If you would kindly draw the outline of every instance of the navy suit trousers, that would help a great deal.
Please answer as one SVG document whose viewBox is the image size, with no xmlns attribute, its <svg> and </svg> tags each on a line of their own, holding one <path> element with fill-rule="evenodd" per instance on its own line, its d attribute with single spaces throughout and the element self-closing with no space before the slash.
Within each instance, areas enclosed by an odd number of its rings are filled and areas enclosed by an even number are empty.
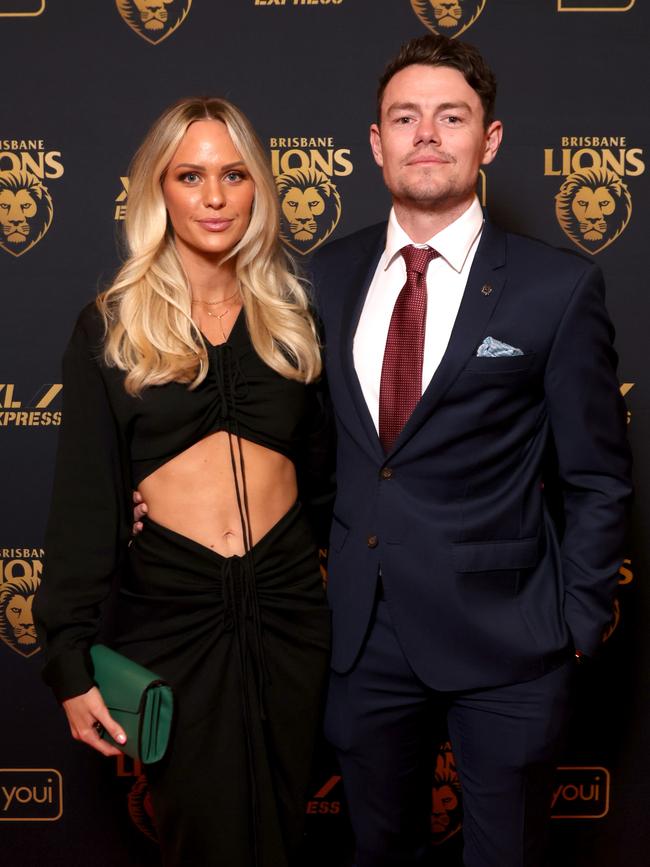
<svg viewBox="0 0 650 867">
<path fill-rule="evenodd" d="M 465 867 L 539 867 L 544 866 L 553 775 L 568 713 L 570 684 L 575 665 L 572 655 L 558 667 L 536 680 L 492 688 L 441 693 L 424 685 L 412 671 L 392 627 L 389 601 L 379 600 L 361 654 L 352 670 L 345 675 L 331 674 L 325 724 L 326 735 L 337 750 L 357 845 L 356 867 L 412 867 L 435 864 L 435 851 L 430 847 L 433 762 L 436 745 L 448 729 L 462 789 Z"/>
</svg>

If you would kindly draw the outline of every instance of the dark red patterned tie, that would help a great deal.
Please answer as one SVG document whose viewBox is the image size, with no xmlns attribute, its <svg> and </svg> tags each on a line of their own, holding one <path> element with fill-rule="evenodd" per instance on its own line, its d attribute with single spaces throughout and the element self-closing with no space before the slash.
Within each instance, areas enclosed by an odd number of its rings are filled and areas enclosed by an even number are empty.
<svg viewBox="0 0 650 867">
<path fill-rule="evenodd" d="M 409 244 L 400 251 L 405 261 L 407 274 L 406 282 L 396 301 L 390 323 L 384 354 L 381 378 L 379 405 L 379 436 L 385 451 L 389 451 L 422 395 L 422 370 L 426 321 L 427 297 L 426 272 L 429 261 L 439 254 L 429 247 L 419 248 Z"/>
</svg>

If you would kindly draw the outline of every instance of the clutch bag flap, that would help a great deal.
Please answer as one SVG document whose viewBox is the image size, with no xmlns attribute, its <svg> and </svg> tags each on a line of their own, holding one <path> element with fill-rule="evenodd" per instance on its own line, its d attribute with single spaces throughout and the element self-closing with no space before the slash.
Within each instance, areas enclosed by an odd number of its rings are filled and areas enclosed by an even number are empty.
<svg viewBox="0 0 650 867">
<path fill-rule="evenodd" d="M 147 763 L 158 761 L 164 754 L 168 743 L 173 713 L 173 696 L 171 688 L 156 674 L 104 645 L 96 644 L 90 650 L 94 671 L 94 678 L 109 712 L 115 721 L 122 726 L 127 736 L 126 744 L 116 744 L 105 730 L 102 737 L 132 757 Z"/>
</svg>

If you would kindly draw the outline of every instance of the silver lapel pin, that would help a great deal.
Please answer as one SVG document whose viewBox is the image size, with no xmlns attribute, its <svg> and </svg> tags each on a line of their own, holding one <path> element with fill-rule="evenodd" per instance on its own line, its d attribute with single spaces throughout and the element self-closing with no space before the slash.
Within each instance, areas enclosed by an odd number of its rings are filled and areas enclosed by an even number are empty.
<svg viewBox="0 0 650 867">
<path fill-rule="evenodd" d="M 491 284 L 487 283 L 486 282 L 481 289 L 481 293 L 485 296 L 487 296 L 491 294 L 493 288 Z"/>
</svg>

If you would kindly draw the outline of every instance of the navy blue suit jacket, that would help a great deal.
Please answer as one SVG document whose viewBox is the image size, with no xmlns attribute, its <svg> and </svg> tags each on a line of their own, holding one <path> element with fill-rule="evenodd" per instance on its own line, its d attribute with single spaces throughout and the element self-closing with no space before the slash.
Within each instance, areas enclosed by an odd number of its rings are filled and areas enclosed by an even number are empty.
<svg viewBox="0 0 650 867">
<path fill-rule="evenodd" d="M 622 555 L 625 509 L 631 490 L 625 411 L 617 380 L 613 332 L 605 307 L 601 270 L 582 257 L 485 225 L 453 331 L 441 364 L 390 453 L 384 455 L 353 366 L 353 338 L 366 294 L 385 244 L 385 223 L 327 245 L 313 257 L 313 278 L 317 304 L 324 328 L 326 368 L 337 422 L 337 493 L 329 556 L 329 598 L 333 613 L 333 669 L 342 674 L 354 665 L 370 621 L 380 566 L 395 629 L 415 673 L 433 689 L 463 689 L 523 681 L 542 675 L 575 648 L 592 655 L 611 616 L 611 605 Z M 546 460 L 555 445 L 565 524 L 562 537 L 551 517 L 544 488 Z M 488 335 L 521 349 L 524 355 L 494 358 L 476 357 L 477 348 Z"/>
</svg>

